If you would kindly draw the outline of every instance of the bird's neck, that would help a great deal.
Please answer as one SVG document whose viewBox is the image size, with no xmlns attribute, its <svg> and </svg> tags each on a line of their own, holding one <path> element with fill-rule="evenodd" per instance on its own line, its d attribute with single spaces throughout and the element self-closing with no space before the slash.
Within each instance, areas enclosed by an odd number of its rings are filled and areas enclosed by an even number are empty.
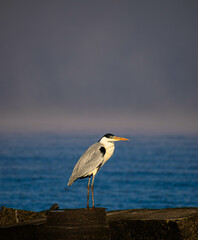
<svg viewBox="0 0 198 240">
<path fill-rule="evenodd" d="M 114 142 L 105 142 L 107 143 L 103 143 L 106 149 L 114 148 L 113 149 L 115 148 Z"/>
<path fill-rule="evenodd" d="M 106 152 L 104 156 L 104 160 L 102 165 L 104 165 L 104 164 L 113 154 L 115 147 L 114 142 L 104 141 L 100 141 L 100 143 L 102 143 L 104 145 Z"/>
<path fill-rule="evenodd" d="M 107 141 L 104 139 L 103 139 L 99 142 L 103 144 L 106 150 L 107 151 L 111 151 L 113 154 L 113 152 L 115 148 L 114 142 L 108 141 Z"/>
<path fill-rule="evenodd" d="M 100 141 L 100 143 L 102 143 L 106 149 L 110 148 L 114 148 L 115 146 L 113 141 L 111 142 L 112 141 L 108 141 L 104 138 L 103 137 Z"/>
</svg>

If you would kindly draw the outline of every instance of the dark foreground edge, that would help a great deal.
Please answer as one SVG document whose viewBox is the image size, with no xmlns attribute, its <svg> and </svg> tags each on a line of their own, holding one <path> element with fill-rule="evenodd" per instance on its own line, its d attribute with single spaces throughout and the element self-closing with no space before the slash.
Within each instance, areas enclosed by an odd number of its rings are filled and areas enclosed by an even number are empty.
<svg viewBox="0 0 198 240">
<path fill-rule="evenodd" d="M 27 239 L 31 240 L 50 239 L 91 239 L 136 240 L 144 239 L 149 240 L 198 240 L 198 208 L 180 208 L 158 209 L 138 209 L 124 210 L 108 211 L 106 212 L 104 208 L 76 209 L 65 209 L 59 210 L 56 204 L 50 210 L 39 212 L 35 212 L 2 207 L 0 213 L 0 239 L 14 239 L 19 240 Z"/>
</svg>

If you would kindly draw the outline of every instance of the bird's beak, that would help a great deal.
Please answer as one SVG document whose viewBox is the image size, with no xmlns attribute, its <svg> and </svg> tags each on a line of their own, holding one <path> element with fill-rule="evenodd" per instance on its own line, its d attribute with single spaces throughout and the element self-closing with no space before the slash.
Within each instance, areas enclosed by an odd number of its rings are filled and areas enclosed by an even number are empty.
<svg viewBox="0 0 198 240">
<path fill-rule="evenodd" d="M 114 141 L 129 141 L 129 139 L 121 137 L 113 136 Z"/>
</svg>

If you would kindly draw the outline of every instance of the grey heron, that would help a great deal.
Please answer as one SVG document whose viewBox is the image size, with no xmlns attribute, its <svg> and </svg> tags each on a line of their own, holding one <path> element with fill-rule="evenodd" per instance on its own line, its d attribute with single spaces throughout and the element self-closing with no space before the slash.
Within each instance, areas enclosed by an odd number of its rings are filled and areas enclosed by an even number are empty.
<svg viewBox="0 0 198 240">
<path fill-rule="evenodd" d="M 115 147 L 114 142 L 117 141 L 128 141 L 128 138 L 118 137 L 112 134 L 108 133 L 103 136 L 100 140 L 89 147 L 81 157 L 78 161 L 74 168 L 71 176 L 68 182 L 68 186 L 72 185 L 73 183 L 74 182 L 78 179 L 89 177 L 87 188 L 87 208 L 89 208 L 89 203 L 90 181 L 92 175 L 92 180 L 91 188 L 92 198 L 92 207 L 94 207 L 94 195 L 93 191 L 94 187 L 94 181 L 96 173 L 98 172 L 105 163 L 113 154 Z"/>
</svg>

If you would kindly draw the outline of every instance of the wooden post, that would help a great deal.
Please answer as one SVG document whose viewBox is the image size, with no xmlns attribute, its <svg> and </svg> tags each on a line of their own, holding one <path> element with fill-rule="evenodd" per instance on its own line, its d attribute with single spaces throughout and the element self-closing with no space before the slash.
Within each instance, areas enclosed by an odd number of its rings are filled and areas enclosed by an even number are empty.
<svg viewBox="0 0 198 240">
<path fill-rule="evenodd" d="M 67 239 L 78 240 L 87 239 L 91 239 L 96 240 L 94 239 L 109 240 L 110 238 L 110 232 L 107 224 L 106 217 L 106 212 L 104 208 L 91 208 L 87 209 L 73 209 L 53 210 L 48 213 L 46 226 L 45 233 L 45 239 L 61 239 L 59 240 Z"/>
</svg>

